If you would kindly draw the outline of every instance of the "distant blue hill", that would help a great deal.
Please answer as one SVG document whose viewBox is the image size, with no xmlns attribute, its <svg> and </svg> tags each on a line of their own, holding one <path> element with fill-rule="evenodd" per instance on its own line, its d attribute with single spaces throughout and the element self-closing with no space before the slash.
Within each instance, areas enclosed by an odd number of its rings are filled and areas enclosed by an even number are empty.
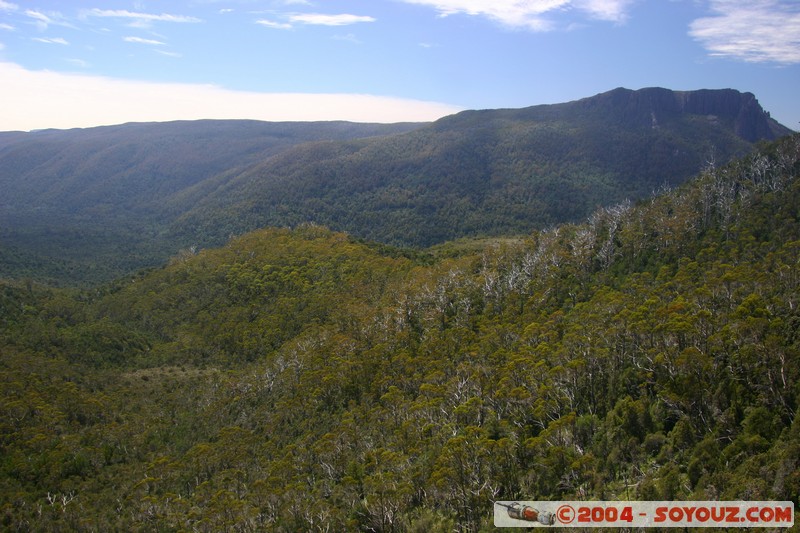
<svg viewBox="0 0 800 533">
<path fill-rule="evenodd" d="M 91 283 L 109 279 L 141 267 L 160 264 L 183 247 L 219 245 L 233 235 L 264 226 L 291 226 L 311 221 L 364 238 L 394 245 L 422 247 L 461 237 L 518 234 L 561 222 L 582 220 L 598 206 L 645 197 L 664 185 L 676 186 L 709 164 L 720 164 L 751 151 L 755 143 L 789 134 L 790 130 L 773 120 L 753 95 L 729 89 L 680 92 L 654 88 L 635 91 L 619 89 L 573 102 L 516 109 L 465 111 L 429 124 L 269 123 L 250 121 L 207 121 L 135 124 L 77 130 L 0 133 L 0 278 L 29 277 L 55 283 Z"/>
</svg>

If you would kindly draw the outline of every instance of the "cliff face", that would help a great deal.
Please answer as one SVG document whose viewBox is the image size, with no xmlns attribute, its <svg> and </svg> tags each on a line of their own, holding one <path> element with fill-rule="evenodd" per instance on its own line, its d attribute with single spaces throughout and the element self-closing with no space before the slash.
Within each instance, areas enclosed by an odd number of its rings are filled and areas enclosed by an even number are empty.
<svg viewBox="0 0 800 533">
<path fill-rule="evenodd" d="M 603 102 L 607 105 L 617 108 L 621 119 L 633 126 L 646 126 L 655 127 L 682 113 L 704 116 L 711 121 L 720 121 L 732 124 L 735 132 L 739 137 L 749 142 L 765 139 L 773 139 L 792 133 L 789 129 L 775 121 L 761 106 L 753 94 L 730 89 L 685 91 L 676 91 L 660 88 L 650 88 L 634 90 L 620 88 L 591 98 L 586 101 Z"/>
<path fill-rule="evenodd" d="M 754 95 L 748 92 L 741 93 L 731 89 L 723 90 L 704 90 L 676 93 L 677 99 L 682 102 L 684 112 L 695 114 L 733 118 L 735 133 L 747 141 L 754 142 L 760 139 L 773 139 L 789 133 L 786 129 L 771 118 L 767 112 L 763 109 Z"/>
</svg>

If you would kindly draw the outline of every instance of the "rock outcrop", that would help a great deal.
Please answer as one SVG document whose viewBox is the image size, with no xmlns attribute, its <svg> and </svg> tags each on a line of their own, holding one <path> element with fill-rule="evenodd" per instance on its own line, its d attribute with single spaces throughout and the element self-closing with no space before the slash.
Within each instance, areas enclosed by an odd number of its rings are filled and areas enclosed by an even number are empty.
<svg viewBox="0 0 800 533">
<path fill-rule="evenodd" d="M 701 116 L 710 121 L 718 121 L 730 124 L 739 137 L 749 142 L 753 142 L 763 139 L 774 139 L 791 133 L 791 131 L 770 117 L 769 113 L 763 109 L 754 95 L 749 92 L 742 92 L 732 89 L 707 89 L 692 91 L 677 91 L 661 88 L 648 88 L 637 90 L 619 88 L 587 99 L 583 101 L 588 107 L 605 106 L 615 107 L 621 120 L 634 127 L 651 127 L 655 128 L 680 114 L 689 114 Z"/>
</svg>

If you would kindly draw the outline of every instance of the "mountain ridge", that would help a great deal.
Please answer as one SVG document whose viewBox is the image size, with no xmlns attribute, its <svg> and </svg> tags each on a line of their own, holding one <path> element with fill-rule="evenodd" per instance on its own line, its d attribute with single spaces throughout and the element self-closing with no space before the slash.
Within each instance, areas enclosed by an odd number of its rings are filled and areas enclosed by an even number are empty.
<svg viewBox="0 0 800 533">
<path fill-rule="evenodd" d="M 350 123 L 262 123 L 255 121 L 197 121 L 149 124 L 140 123 L 89 129 L 0 135 L 0 185 L 6 194 L 0 204 L 0 276 L 79 281 L 106 280 L 138 268 L 160 264 L 182 247 L 219 245 L 231 236 L 265 226 L 289 226 L 312 221 L 365 238 L 395 245 L 422 247 L 465 236 L 518 234 L 556 223 L 581 220 L 599 206 L 647 196 L 664 184 L 675 185 L 691 176 L 710 160 L 722 163 L 753 150 L 752 136 L 767 139 L 790 132 L 769 117 L 751 94 L 732 91 L 675 92 L 667 89 L 615 90 L 576 101 L 518 109 L 465 111 L 428 124 L 369 125 Z M 53 266 L 49 274 L 40 270 L 47 263 Z"/>
<path fill-rule="evenodd" d="M 222 531 L 486 531 L 492 528 L 493 500 L 789 501 L 797 507 L 800 490 L 800 321 L 798 261 L 800 246 L 800 134 L 770 143 L 726 165 L 709 166 L 686 183 L 636 205 L 626 203 L 598 209 L 582 224 L 564 224 L 516 239 L 491 240 L 418 258 L 394 254 L 314 224 L 258 230 L 228 241 L 223 247 L 185 254 L 157 269 L 86 292 L 0 283 L 0 445 L 0 521 L 8 529 L 128 531 L 132 529 Z"/>
<path fill-rule="evenodd" d="M 734 130 L 739 137 L 751 142 L 761 139 L 772 140 L 787 133 L 785 128 L 772 119 L 763 109 L 753 93 L 739 91 L 732 89 L 705 89 L 690 91 L 672 91 L 661 88 L 648 88 L 635 91 L 619 88 L 607 93 L 610 97 L 627 99 L 630 106 L 639 110 L 650 111 L 651 126 L 657 127 L 658 120 L 663 119 L 661 115 L 672 116 L 682 113 L 688 113 L 698 115 L 706 115 L 709 120 L 723 119 L 734 120 Z"/>
<path fill-rule="evenodd" d="M 524 232 L 532 227 L 579 219 L 599 205 L 646 196 L 663 184 L 675 185 L 695 173 L 710 159 L 725 161 L 750 149 L 753 145 L 734 132 L 737 113 L 715 119 L 678 112 L 679 100 L 692 100 L 665 89 L 633 91 L 617 90 L 573 102 L 516 109 L 462 111 L 407 134 L 357 146 L 351 143 L 340 157 L 325 156 L 324 169 L 314 160 L 305 168 L 307 146 L 299 148 L 258 164 L 230 180 L 225 197 L 206 197 L 200 207 L 181 216 L 177 226 L 206 227 L 205 234 L 211 235 L 223 220 L 224 235 L 240 233 L 245 228 L 230 217 L 246 217 L 250 226 L 292 224 L 311 220 L 369 238 L 398 245 L 426 246 L 452 238 L 485 232 Z M 728 102 L 737 91 L 710 92 L 691 105 L 723 112 L 727 105 L 707 103 L 718 93 Z M 654 129 L 651 124 L 652 104 L 645 108 L 636 100 L 649 101 L 654 95 L 671 103 L 658 109 L 663 125 Z M 759 111 L 762 122 L 770 125 L 766 139 L 790 132 Z M 306 192 L 303 199 L 285 187 L 289 182 Z M 497 215 L 497 229 L 481 214 L 491 212 Z M 745 94 L 739 99 L 758 110 L 758 103 Z M 280 214 L 284 206 L 291 206 L 292 213 Z M 381 161 L 381 167 L 370 166 L 371 161 Z M 448 217 L 447 210 L 458 212 Z"/>
<path fill-rule="evenodd" d="M 524 115 L 528 118 L 552 118 L 552 113 L 571 109 L 575 112 L 591 115 L 592 111 L 612 106 L 621 110 L 618 117 L 629 126 L 645 127 L 652 126 L 653 113 L 663 114 L 664 118 L 682 113 L 711 116 L 723 116 L 735 123 L 742 123 L 736 129 L 738 135 L 748 141 L 763 138 L 770 140 L 789 134 L 792 130 L 774 120 L 762 107 L 754 94 L 729 88 L 720 89 L 673 90 L 660 87 L 633 89 L 619 87 L 608 91 L 563 103 L 533 105 L 525 107 L 461 111 L 435 122 L 444 123 L 470 114 L 493 113 Z"/>
</svg>

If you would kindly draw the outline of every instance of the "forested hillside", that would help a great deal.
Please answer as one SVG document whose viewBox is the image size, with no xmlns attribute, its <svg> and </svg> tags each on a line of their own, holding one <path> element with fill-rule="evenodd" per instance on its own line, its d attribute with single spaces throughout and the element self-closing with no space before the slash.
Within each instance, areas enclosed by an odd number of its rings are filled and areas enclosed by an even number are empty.
<svg viewBox="0 0 800 533">
<path fill-rule="evenodd" d="M 689 182 L 648 201 L 598 209 L 585 223 L 561 225 L 518 238 L 460 241 L 413 254 L 307 224 L 293 229 L 264 229 L 232 240 L 222 247 L 176 256 L 168 266 L 86 292 L 44 288 L 34 283 L 0 285 L 0 527 L 12 531 L 347 531 L 475 531 L 490 528 L 494 499 L 661 499 L 794 500 L 800 495 L 800 329 L 800 137 L 792 135 L 729 164 L 709 167 Z"/>
<path fill-rule="evenodd" d="M 54 283 L 66 283 L 107 281 L 145 266 L 160 265 L 181 248 L 194 245 L 163 237 L 168 223 L 219 187 L 219 183 L 255 162 L 264 161 L 296 145 L 323 140 L 329 142 L 402 133 L 422 126 L 422 124 L 363 124 L 344 122 L 265 122 L 242 120 L 202 120 L 161 123 L 136 123 L 85 129 L 2 133 L 0 141 L 0 277 L 30 277 Z"/>
<path fill-rule="evenodd" d="M 296 225 L 310 220 L 360 237 L 401 246 L 427 246 L 460 237 L 523 234 L 555 224 L 583 220 L 600 206 L 648 197 L 661 186 L 679 184 L 697 173 L 709 160 L 723 163 L 752 150 L 754 142 L 789 134 L 789 130 L 771 119 L 752 94 L 730 90 L 682 92 L 653 88 L 635 91 L 619 89 L 573 102 L 520 109 L 465 111 L 403 135 L 345 143 L 304 145 L 247 168 L 182 215 L 172 227 L 180 237 L 221 244 L 229 235 L 264 226 Z"/>
<path fill-rule="evenodd" d="M 768 116 L 752 94 L 729 90 L 677 92 L 664 89 L 616 90 L 573 102 L 511 110 L 468 111 L 429 124 L 265 123 L 242 121 L 210 121 L 128 125 L 80 130 L 0 134 L 0 278 L 31 279 L 58 285 L 91 285 L 162 263 L 180 250 L 223 245 L 230 237 L 267 226 L 290 227 L 309 222 L 385 244 L 423 247 L 462 237 L 521 235 L 556 224 L 583 220 L 600 206 L 647 197 L 660 186 L 681 184 L 709 162 L 720 164 L 753 151 L 755 141 L 772 139 L 790 132 Z"/>
</svg>

